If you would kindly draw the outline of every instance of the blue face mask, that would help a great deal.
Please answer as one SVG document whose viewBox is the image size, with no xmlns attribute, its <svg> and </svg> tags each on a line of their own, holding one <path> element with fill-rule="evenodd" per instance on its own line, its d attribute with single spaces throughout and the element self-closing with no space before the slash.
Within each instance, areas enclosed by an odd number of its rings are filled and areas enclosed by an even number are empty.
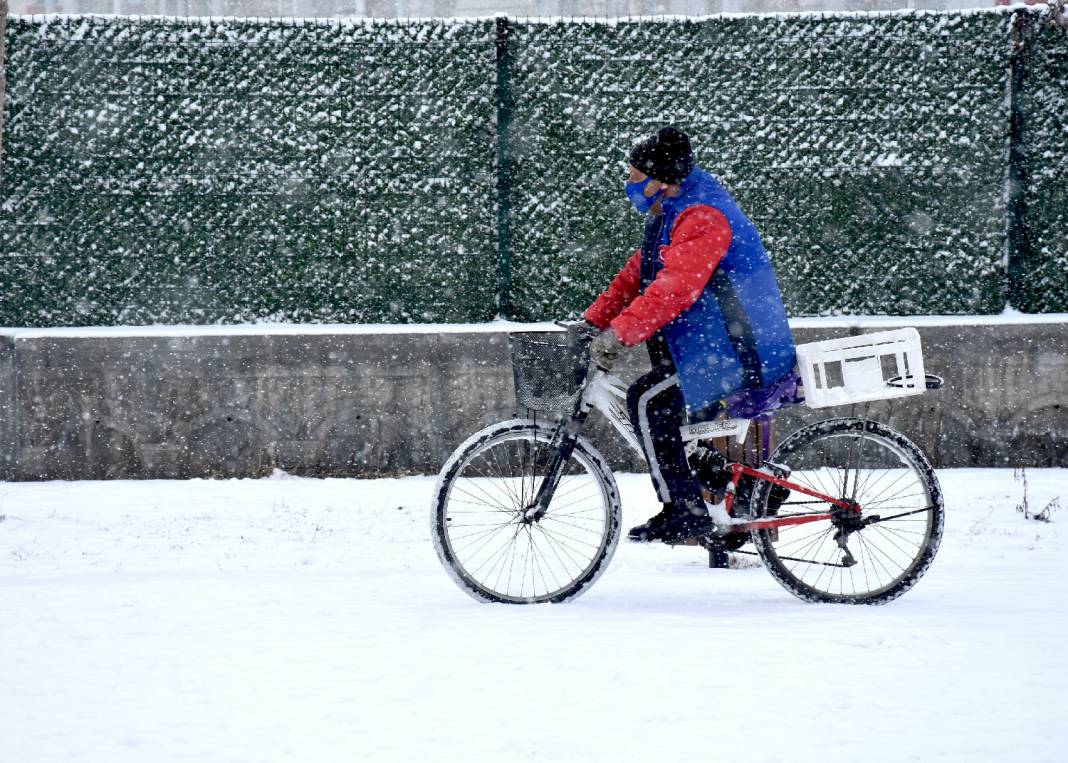
<svg viewBox="0 0 1068 763">
<path fill-rule="evenodd" d="M 634 182 L 627 182 L 625 185 L 625 191 L 628 198 L 639 213 L 646 214 L 650 209 L 665 193 L 663 188 L 655 194 L 647 197 L 644 191 L 653 178 L 647 177 L 644 181 Z"/>
</svg>

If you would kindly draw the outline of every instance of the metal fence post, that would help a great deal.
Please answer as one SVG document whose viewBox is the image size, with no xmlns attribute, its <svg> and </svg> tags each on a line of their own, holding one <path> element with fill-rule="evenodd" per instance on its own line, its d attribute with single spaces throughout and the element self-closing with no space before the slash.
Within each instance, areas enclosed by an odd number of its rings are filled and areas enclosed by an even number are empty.
<svg viewBox="0 0 1068 763">
<path fill-rule="evenodd" d="M 6 19 L 8 14 L 9 8 L 8 0 L 0 0 L 0 187 L 2 187 L 3 165 L 3 133 L 4 99 L 6 83 L 5 70 L 5 47 L 4 43 L 5 39 Z"/>
<path fill-rule="evenodd" d="M 1024 61 L 1026 12 L 1017 11 L 1013 14 L 1010 26 L 1010 66 L 1009 89 L 1010 118 L 1009 125 L 1009 150 L 1007 174 L 1008 189 L 1007 268 L 1007 299 L 1009 306 L 1019 310 L 1022 303 L 1024 263 L 1026 256 L 1026 204 L 1025 191 L 1027 179 L 1023 145 L 1023 110 L 1020 100 L 1026 74 Z"/>
<path fill-rule="evenodd" d="M 510 26 L 508 17 L 500 14 L 496 20 L 496 142 L 498 267 L 498 316 L 506 319 L 511 317 L 511 254 L 510 231 L 510 189 L 508 143 L 508 133 L 511 117 L 511 98 L 509 78 L 510 58 L 509 44 Z"/>
</svg>

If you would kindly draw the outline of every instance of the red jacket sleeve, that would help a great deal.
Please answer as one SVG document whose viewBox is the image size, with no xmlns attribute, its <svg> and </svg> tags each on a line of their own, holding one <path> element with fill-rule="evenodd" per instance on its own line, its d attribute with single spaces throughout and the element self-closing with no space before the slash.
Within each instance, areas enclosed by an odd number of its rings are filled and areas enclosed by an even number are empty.
<svg viewBox="0 0 1068 763">
<path fill-rule="evenodd" d="M 611 321 L 636 298 L 639 292 L 640 250 L 634 253 L 605 290 L 586 310 L 583 317 L 590 324 L 602 330 L 606 329 Z"/>
<path fill-rule="evenodd" d="M 674 224 L 671 234 L 672 245 L 661 247 L 660 254 L 663 266 L 652 283 L 609 323 L 623 345 L 630 346 L 643 342 L 695 303 L 700 296 L 730 244 L 732 234 L 729 222 L 720 211 L 705 205 L 695 205 L 683 211 Z"/>
</svg>

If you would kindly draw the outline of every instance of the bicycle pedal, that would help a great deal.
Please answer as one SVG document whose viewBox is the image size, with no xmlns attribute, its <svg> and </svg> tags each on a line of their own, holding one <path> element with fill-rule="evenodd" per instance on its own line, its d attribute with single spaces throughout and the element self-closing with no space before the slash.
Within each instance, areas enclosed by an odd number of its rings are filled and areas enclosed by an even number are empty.
<svg viewBox="0 0 1068 763">
<path fill-rule="evenodd" d="M 726 510 L 725 504 L 722 501 L 714 504 L 705 504 L 712 522 L 712 526 L 708 535 L 712 538 L 722 538 L 737 531 L 736 518 L 732 517 Z"/>
</svg>

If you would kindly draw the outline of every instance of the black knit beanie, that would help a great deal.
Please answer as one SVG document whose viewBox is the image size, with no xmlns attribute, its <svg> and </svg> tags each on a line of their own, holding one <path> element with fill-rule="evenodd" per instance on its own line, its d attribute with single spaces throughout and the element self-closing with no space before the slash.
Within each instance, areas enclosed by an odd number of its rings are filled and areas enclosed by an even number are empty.
<svg viewBox="0 0 1068 763">
<path fill-rule="evenodd" d="M 665 126 L 653 135 L 634 146 L 630 155 L 630 164 L 646 175 L 664 183 L 675 184 L 680 183 L 695 166 L 690 141 L 686 134 L 672 126 Z"/>
</svg>

